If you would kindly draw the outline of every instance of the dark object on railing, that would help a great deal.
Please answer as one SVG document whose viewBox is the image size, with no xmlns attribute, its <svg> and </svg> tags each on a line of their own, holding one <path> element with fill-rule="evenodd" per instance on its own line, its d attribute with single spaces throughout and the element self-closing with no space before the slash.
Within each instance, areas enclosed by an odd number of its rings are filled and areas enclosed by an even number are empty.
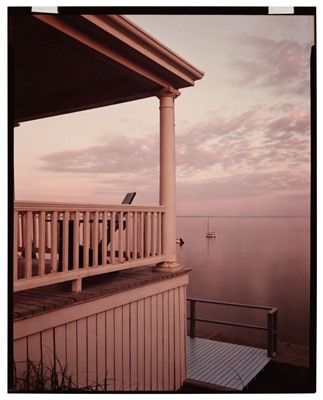
<svg viewBox="0 0 323 400">
<path fill-rule="evenodd" d="M 74 221 L 70 220 L 68 224 L 68 269 L 73 269 L 73 262 L 74 240 Z M 62 221 L 59 221 L 59 240 L 58 251 L 59 253 L 58 270 L 62 271 L 63 245 L 63 230 Z M 128 192 L 121 203 L 123 204 L 131 204 L 137 192 Z M 84 245 L 79 245 L 79 267 L 83 267 Z M 102 264 L 103 259 L 102 254 L 102 239 L 98 246 L 98 265 Z M 93 249 L 89 247 L 88 250 L 88 254 L 89 266 L 93 266 Z M 107 221 L 107 246 L 110 242 L 110 221 Z M 119 212 L 117 212 L 115 220 L 115 231 L 119 230 Z M 123 230 L 126 226 L 126 221 L 123 221 Z M 123 213 L 123 217 L 124 215 L 127 213 Z"/>
<path fill-rule="evenodd" d="M 136 192 L 130 192 L 128 193 L 127 193 L 122 202 L 122 204 L 131 204 L 136 194 Z"/>
<path fill-rule="evenodd" d="M 122 202 L 122 204 L 131 204 L 136 194 L 136 192 L 130 192 L 128 193 L 127 193 Z M 98 247 L 98 263 L 101 264 L 103 260 L 102 255 L 102 240 L 101 240 Z M 110 238 L 111 238 L 110 234 L 111 230 L 110 229 L 110 221 L 108 221 L 107 232 L 107 246 L 110 242 Z M 116 232 L 119 228 L 119 217 L 120 213 L 118 212 L 116 213 L 115 226 L 115 230 Z M 93 251 L 91 248 L 90 250 L 89 261 L 90 259 L 92 264 L 93 253 Z M 127 221 L 123 220 L 123 231 L 126 227 L 126 222 Z M 123 217 L 128 213 L 124 212 L 122 216 Z M 91 252 L 92 250 L 92 254 L 91 256 Z"/>
<path fill-rule="evenodd" d="M 196 321 L 203 322 L 219 324 L 230 326 L 233 326 L 267 331 L 267 355 L 272 358 L 277 352 L 277 315 L 278 309 L 273 307 L 260 306 L 237 303 L 224 302 L 218 301 L 190 298 L 186 298 L 190 303 L 190 314 L 187 318 L 190 322 L 190 337 L 195 338 Z M 228 306 L 247 308 L 252 309 L 267 310 L 267 326 L 261 326 L 245 324 L 201 318 L 196 318 L 196 302 L 203 303 L 214 304 Z"/>
</svg>

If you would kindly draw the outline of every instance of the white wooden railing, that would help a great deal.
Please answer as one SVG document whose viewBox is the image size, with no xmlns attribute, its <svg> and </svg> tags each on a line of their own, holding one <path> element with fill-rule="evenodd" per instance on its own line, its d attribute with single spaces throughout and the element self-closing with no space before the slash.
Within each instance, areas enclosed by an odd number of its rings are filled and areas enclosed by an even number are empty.
<svg viewBox="0 0 323 400">
<path fill-rule="evenodd" d="M 14 209 L 14 238 L 13 271 L 14 291 L 18 291 L 66 281 L 72 281 L 72 291 L 80 291 L 82 278 L 144 265 L 154 264 L 165 260 L 163 253 L 162 235 L 164 207 L 123 205 L 109 206 L 101 205 L 25 202 L 15 202 Z"/>
</svg>

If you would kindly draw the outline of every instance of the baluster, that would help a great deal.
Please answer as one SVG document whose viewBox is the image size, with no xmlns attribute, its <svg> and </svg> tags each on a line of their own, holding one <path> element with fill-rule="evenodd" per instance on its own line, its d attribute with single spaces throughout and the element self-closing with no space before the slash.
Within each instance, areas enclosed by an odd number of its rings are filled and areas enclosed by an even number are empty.
<svg viewBox="0 0 323 400">
<path fill-rule="evenodd" d="M 25 230 L 25 216 L 24 214 L 20 214 L 21 233 L 21 246 L 23 250 L 24 253 L 25 251 L 25 236 L 24 238 L 25 232 L 24 234 Z"/>
<path fill-rule="evenodd" d="M 103 265 L 107 264 L 107 251 L 108 235 L 108 231 L 107 233 L 108 228 L 107 213 L 105 210 L 102 214 L 102 234 L 101 249 L 102 259 L 101 264 Z"/>
<path fill-rule="evenodd" d="M 90 238 L 89 245 L 90 249 L 92 249 L 93 243 L 93 212 L 90 212 L 89 217 L 89 226 Z M 93 259 L 93 255 L 90 257 L 89 255 L 89 265 L 92 265 Z"/>
<path fill-rule="evenodd" d="M 99 220 L 98 213 L 96 210 L 93 214 L 93 220 L 92 235 L 93 241 L 92 239 L 93 258 L 93 266 L 97 266 L 98 264 L 98 220 Z"/>
<path fill-rule="evenodd" d="M 80 215 L 79 211 L 75 211 L 74 214 L 73 234 L 73 269 L 78 269 L 80 260 L 79 261 L 79 256 L 80 236 Z"/>
<path fill-rule="evenodd" d="M 145 215 L 144 220 L 144 257 L 149 257 L 150 253 L 150 239 L 149 220 L 150 214 L 149 212 L 145 212 L 144 215 Z"/>
<path fill-rule="evenodd" d="M 119 212 L 118 217 L 118 245 L 119 261 L 121 264 L 124 260 L 123 251 L 124 251 L 123 232 L 123 212 Z"/>
<path fill-rule="evenodd" d="M 131 236 L 130 238 L 131 230 L 131 216 L 130 212 L 127 212 L 126 217 L 126 228 L 125 226 L 126 234 L 126 248 L 125 246 L 126 251 L 126 255 L 127 261 L 130 260 L 130 250 Z"/>
<path fill-rule="evenodd" d="M 111 264 L 114 264 L 115 262 L 115 226 L 116 216 L 114 210 L 111 214 L 110 229 L 110 258 Z"/>
<path fill-rule="evenodd" d="M 162 213 L 159 211 L 157 214 L 157 219 L 158 217 L 157 224 L 157 254 L 160 255 L 162 254 Z"/>
<path fill-rule="evenodd" d="M 64 272 L 68 270 L 68 266 L 69 246 L 69 242 L 70 238 L 69 237 L 69 221 L 70 217 L 68 211 L 63 212 L 63 238 L 62 236 L 63 242 L 63 248 L 62 267 L 62 271 L 64 271 Z"/>
<path fill-rule="evenodd" d="M 33 251 L 34 253 L 35 249 L 39 247 L 39 238 L 38 231 L 37 222 L 39 218 L 39 213 L 37 212 L 35 212 L 31 215 L 33 215 L 33 233 L 32 237 L 33 243 Z"/>
<path fill-rule="evenodd" d="M 143 258 L 144 256 L 144 214 L 145 213 L 141 212 L 139 214 L 139 230 L 138 234 L 139 238 L 139 258 Z"/>
<path fill-rule="evenodd" d="M 32 221 L 32 213 L 33 212 L 29 211 L 25 213 L 24 229 L 25 257 L 25 275 L 24 275 L 27 279 L 32 277 L 32 228 L 33 230 Z"/>
<path fill-rule="evenodd" d="M 135 260 L 137 259 L 138 243 L 138 222 L 137 224 L 138 219 L 138 217 L 137 219 L 138 214 L 137 212 L 133 212 L 132 216 L 133 218 L 132 224 L 133 236 L 132 234 L 133 243 L 132 247 L 133 253 L 133 260 Z"/>
<path fill-rule="evenodd" d="M 45 275 L 45 220 L 46 216 L 44 211 L 41 211 L 38 215 L 38 222 L 39 226 L 38 229 L 39 235 L 38 246 L 39 250 L 38 255 L 38 267 L 39 275 L 41 276 Z"/>
<path fill-rule="evenodd" d="M 50 236 L 50 225 L 48 219 L 49 221 L 49 215 L 50 215 L 47 211 L 45 214 L 45 254 L 50 248 L 51 239 Z"/>
<path fill-rule="evenodd" d="M 102 244 L 101 246 L 102 240 L 102 236 L 103 226 L 102 222 L 103 216 L 103 211 L 99 211 L 101 212 L 98 212 L 98 219 L 99 217 L 98 224 L 98 265 L 102 265 Z"/>
<path fill-rule="evenodd" d="M 50 219 L 51 241 L 50 245 L 51 251 L 50 255 L 51 269 L 51 273 L 53 273 L 57 272 L 57 260 L 58 240 L 58 215 L 57 211 L 53 211 L 51 214 Z"/>
<path fill-rule="evenodd" d="M 88 269 L 89 265 L 89 258 L 90 238 L 89 213 L 87 210 L 83 215 L 83 267 Z"/>
<path fill-rule="evenodd" d="M 18 232 L 17 230 L 18 236 L 17 238 L 18 242 L 18 249 L 22 247 L 23 246 L 22 237 L 22 217 L 19 211 L 18 212 Z"/>
<path fill-rule="evenodd" d="M 163 223 L 164 217 L 164 213 L 165 212 L 161 211 L 158 216 L 158 236 L 159 234 L 158 241 L 158 254 L 160 255 L 164 254 L 163 237 L 164 224 Z"/>
<path fill-rule="evenodd" d="M 156 254 L 156 234 L 155 236 L 156 228 L 156 222 L 155 217 L 156 219 L 155 212 L 152 212 L 151 215 L 151 255 L 153 258 Z"/>
</svg>

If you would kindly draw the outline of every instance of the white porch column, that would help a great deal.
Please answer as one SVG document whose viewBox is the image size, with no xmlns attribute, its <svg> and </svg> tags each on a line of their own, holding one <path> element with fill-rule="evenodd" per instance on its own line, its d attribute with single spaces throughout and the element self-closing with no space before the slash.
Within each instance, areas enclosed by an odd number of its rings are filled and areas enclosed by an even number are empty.
<svg viewBox="0 0 323 400">
<path fill-rule="evenodd" d="M 166 210 L 163 219 L 162 241 L 163 245 L 163 252 L 166 256 L 166 261 L 157 265 L 156 270 L 161 271 L 171 271 L 181 270 L 183 267 L 178 264 L 176 254 L 176 173 L 175 146 L 174 101 L 181 93 L 173 88 L 167 88 L 157 94 L 160 101 L 160 205 L 165 206 Z"/>
</svg>

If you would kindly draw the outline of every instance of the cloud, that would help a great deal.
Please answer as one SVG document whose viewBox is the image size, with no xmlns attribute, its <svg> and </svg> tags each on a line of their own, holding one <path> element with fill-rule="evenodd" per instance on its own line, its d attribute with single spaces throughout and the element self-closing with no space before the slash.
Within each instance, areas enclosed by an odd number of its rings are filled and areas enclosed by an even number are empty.
<svg viewBox="0 0 323 400">
<path fill-rule="evenodd" d="M 234 38 L 243 52 L 243 57 L 237 57 L 232 61 L 230 66 L 237 70 L 240 76 L 230 80 L 235 85 L 246 86 L 263 87 L 270 88 L 277 94 L 292 94 L 303 95 L 309 93 L 310 59 L 311 43 L 302 44 L 294 40 L 276 40 L 244 34 Z"/>
<path fill-rule="evenodd" d="M 289 171 L 282 170 L 274 172 L 266 172 L 240 173 L 223 178 L 214 178 L 192 184 L 189 182 L 178 183 L 178 201 L 184 201 L 188 198 L 193 201 L 200 201 L 206 199 L 210 200 L 225 199 L 238 199 L 245 200 L 249 198 L 259 197 L 278 192 L 302 191 L 307 194 L 302 195 L 305 197 L 308 196 L 309 184 L 309 176 L 304 173 L 300 175 L 295 171 Z"/>
<path fill-rule="evenodd" d="M 233 166 L 236 157 L 242 157 L 250 151 L 251 142 L 251 138 L 254 132 L 258 130 L 261 125 L 261 106 L 256 106 L 249 110 L 231 118 L 225 118 L 215 115 L 210 117 L 209 121 L 198 123 L 187 130 L 179 133 L 177 136 L 177 164 L 182 171 L 190 174 L 194 171 L 217 165 L 220 165 L 224 170 Z"/>
<path fill-rule="evenodd" d="M 104 144 L 83 148 L 52 153 L 45 155 L 40 159 L 46 164 L 42 168 L 52 171 L 61 172 L 108 174 L 131 172 L 142 173 L 157 169 L 158 165 L 158 152 L 157 137 L 150 135 L 142 137 L 126 137 L 121 135 L 119 136 L 107 137 Z"/>
<path fill-rule="evenodd" d="M 279 131 L 290 132 L 297 132 L 303 134 L 308 134 L 309 124 L 309 117 L 306 113 L 298 114 L 290 113 L 279 118 L 273 119 L 268 123 L 268 130 L 275 132 Z"/>
<path fill-rule="evenodd" d="M 179 135 L 178 141 L 177 163 L 181 177 L 191 176 L 199 171 L 215 168 L 217 174 L 224 175 L 243 170 L 247 172 L 258 171 L 259 169 L 274 170 L 278 168 L 286 168 L 292 164 L 299 164 L 309 160 L 309 130 L 310 122 L 308 114 L 292 110 L 274 118 L 264 107 L 259 106 L 228 119 L 218 118 L 205 123 L 197 124 Z"/>
<path fill-rule="evenodd" d="M 285 104 L 281 109 L 280 114 L 264 106 L 258 105 L 245 112 L 229 117 L 220 116 L 215 112 L 207 122 L 203 121 L 179 130 L 176 135 L 177 183 L 179 199 L 192 198 L 232 199 L 257 197 L 277 191 L 309 190 L 310 141 L 309 130 L 309 115 L 300 109 Z M 108 193 L 119 197 L 127 191 L 138 191 L 138 203 L 158 202 L 159 170 L 159 155 L 158 136 L 151 132 L 140 136 L 130 138 L 122 135 L 110 137 L 100 138 L 100 145 L 48 154 L 41 158 L 44 163 L 43 168 L 58 173 L 63 173 L 72 180 L 81 175 L 90 183 L 89 191 L 96 197 L 105 199 Z"/>
</svg>

